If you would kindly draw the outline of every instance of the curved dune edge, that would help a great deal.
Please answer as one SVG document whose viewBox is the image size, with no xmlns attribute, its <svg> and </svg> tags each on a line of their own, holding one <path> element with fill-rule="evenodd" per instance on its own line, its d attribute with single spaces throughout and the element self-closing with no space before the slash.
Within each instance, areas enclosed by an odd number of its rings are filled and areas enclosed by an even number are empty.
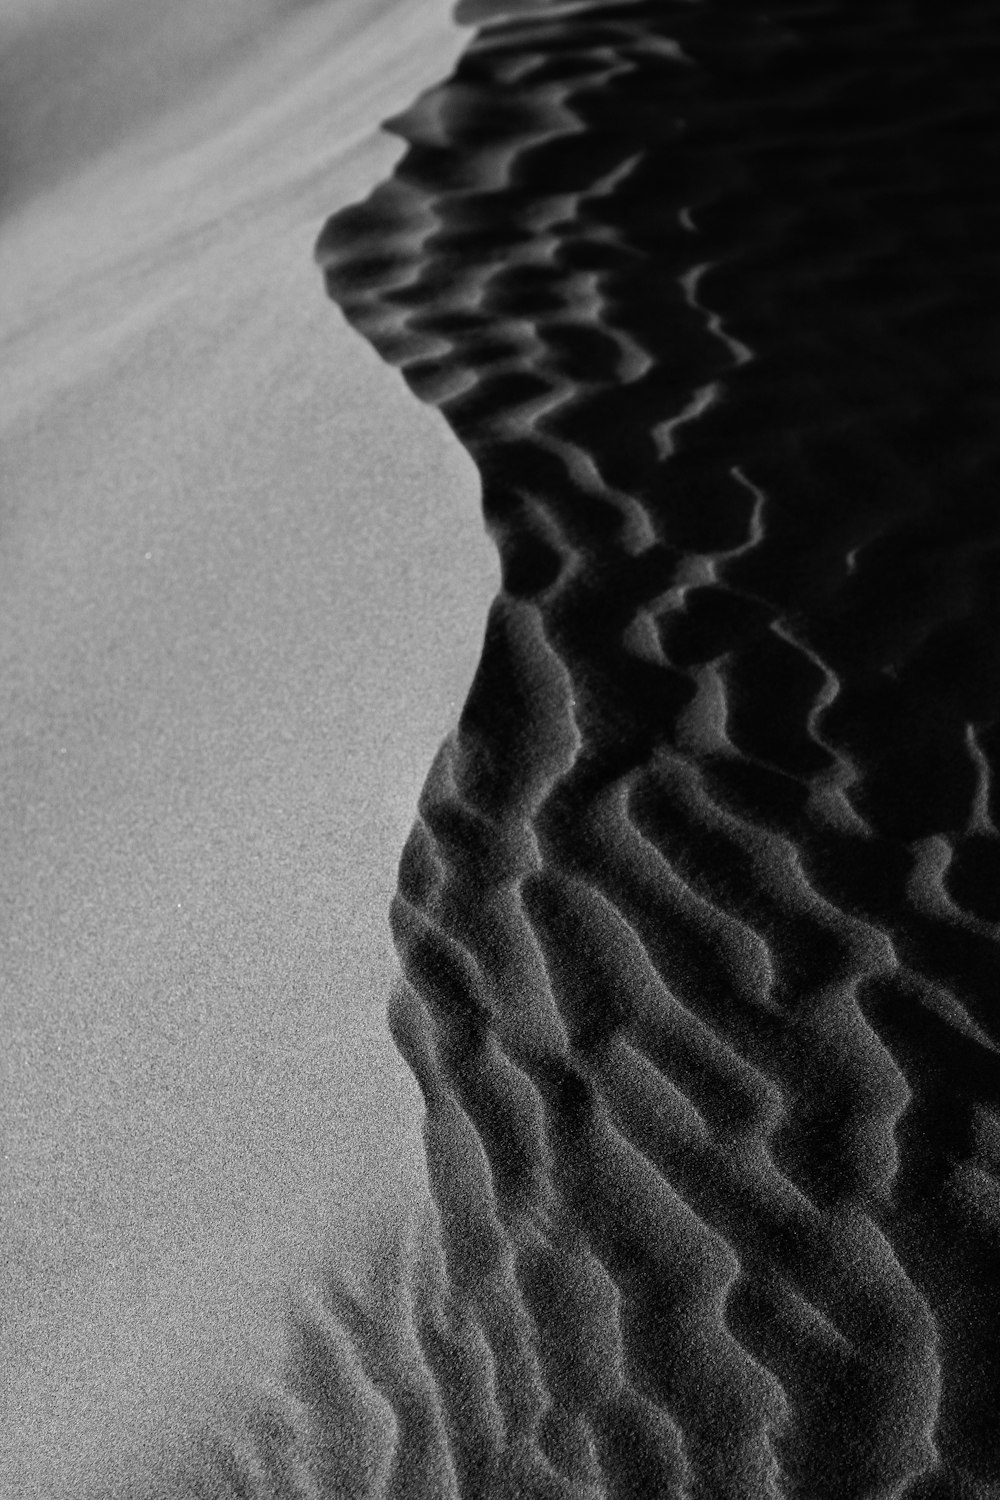
<svg viewBox="0 0 1000 1500">
<path fill-rule="evenodd" d="M 439 407 L 476 461 L 504 575 L 469 701 L 432 768 L 402 862 L 392 921 L 407 980 L 393 1003 L 393 1032 L 426 1100 L 425 1144 L 438 1224 L 427 1226 L 424 1276 L 400 1281 L 402 1304 L 366 1314 L 336 1291 L 304 1328 L 284 1403 L 262 1418 L 242 1468 L 218 1454 L 198 1493 L 500 1496 L 981 1500 L 1000 1493 L 1000 1309 L 991 1276 L 1000 1237 L 1000 1058 L 994 1000 L 998 945 L 996 528 L 986 478 L 997 455 L 990 371 L 988 209 L 1000 176 L 996 96 L 974 56 L 994 57 L 1000 29 L 987 6 L 962 3 L 932 21 L 896 4 L 649 4 L 495 5 L 486 0 L 459 10 L 481 26 L 453 76 L 389 125 L 410 147 L 389 182 L 327 224 L 318 248 L 330 295 L 421 398 Z M 332 1375 L 346 1333 L 358 1395 Z"/>
</svg>

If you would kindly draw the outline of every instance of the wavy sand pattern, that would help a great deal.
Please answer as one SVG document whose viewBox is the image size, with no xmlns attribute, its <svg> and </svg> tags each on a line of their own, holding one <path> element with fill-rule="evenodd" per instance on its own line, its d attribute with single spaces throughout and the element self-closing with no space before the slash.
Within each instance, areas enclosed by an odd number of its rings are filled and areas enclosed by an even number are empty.
<svg viewBox="0 0 1000 1500">
<path fill-rule="evenodd" d="M 914 0 L 519 4 L 474 0 L 458 13 L 479 28 L 453 76 L 389 125 L 410 148 L 390 181 L 326 225 L 318 250 L 331 296 L 422 399 L 438 405 L 477 463 L 504 577 L 462 720 L 433 765 L 404 855 L 392 919 L 407 981 L 393 1004 L 393 1033 L 424 1090 L 429 1171 L 440 1224 L 375 1336 L 346 1298 L 303 1325 L 294 1413 L 257 1434 L 258 1455 L 288 1450 L 291 1427 L 305 1422 L 328 1468 L 286 1491 L 265 1465 L 241 1493 L 837 1500 L 1000 1496 L 1000 1301 L 990 1277 L 1000 1246 L 1000 1065 L 997 1020 L 1000 530 L 988 477 L 997 460 L 995 207 L 1000 180 L 997 10 L 968 0 L 932 8 Z M 348 1402 L 329 1372 L 345 1327 L 355 1344 L 341 1362 L 365 1391 Z"/>
</svg>

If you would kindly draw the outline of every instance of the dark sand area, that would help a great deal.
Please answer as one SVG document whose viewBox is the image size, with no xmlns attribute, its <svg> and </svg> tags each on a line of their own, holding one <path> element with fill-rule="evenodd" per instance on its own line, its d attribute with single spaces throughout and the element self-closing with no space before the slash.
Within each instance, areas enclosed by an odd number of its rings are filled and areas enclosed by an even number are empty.
<svg viewBox="0 0 1000 1500">
<path fill-rule="evenodd" d="M 444 419 L 477 468 L 503 584 L 475 629 L 478 668 L 423 781 L 390 912 L 399 965 L 385 1023 L 423 1096 L 423 1158 L 405 1228 L 390 1217 L 367 1241 L 372 1287 L 353 1282 L 330 1245 L 325 1274 L 291 1280 L 286 1349 L 220 1418 L 122 1484 L 60 1491 L 109 1500 L 362 1500 L 995 1500 L 1000 1494 L 1000 797 L 1000 525 L 995 482 L 1000 443 L 1000 13 L 988 3 L 855 0 L 463 0 L 456 15 L 472 30 L 455 71 L 387 123 L 404 152 L 374 190 L 331 213 L 315 249 L 329 293 L 355 331 Z M 449 580 L 444 556 L 420 575 L 432 595 Z M 390 1163 L 394 1125 L 369 1093 Z M 283 598 L 302 559 L 273 588 Z"/>
<path fill-rule="evenodd" d="M 1000 126 L 1000 16 L 984 3 L 644 3 L 505 6 L 486 2 L 459 12 L 481 27 L 451 79 L 390 125 L 410 146 L 390 182 L 328 224 L 319 248 L 331 295 L 419 396 L 440 408 L 477 463 L 505 578 L 458 731 L 435 761 L 402 863 L 392 920 L 408 983 L 393 1012 L 394 1034 L 425 1092 L 427 1149 L 462 1353 L 430 1347 L 460 1495 L 976 1498 L 1000 1493 L 1000 1025 L 1000 805 L 1000 513 L 997 509 Z"/>
</svg>

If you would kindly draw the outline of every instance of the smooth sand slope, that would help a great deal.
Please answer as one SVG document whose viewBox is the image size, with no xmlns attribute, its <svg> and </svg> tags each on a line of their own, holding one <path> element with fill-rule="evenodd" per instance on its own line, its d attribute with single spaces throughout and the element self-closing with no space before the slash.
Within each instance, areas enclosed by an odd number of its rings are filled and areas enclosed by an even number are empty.
<svg viewBox="0 0 1000 1500">
<path fill-rule="evenodd" d="M 386 918 L 398 860 L 424 775 L 471 681 L 496 565 L 480 525 L 475 470 L 439 417 L 422 408 L 324 299 L 311 248 L 324 217 L 387 173 L 398 148 L 374 127 L 449 65 L 457 37 L 441 4 L 65 3 L 5 4 L 0 19 L 5 184 L 0 207 L 0 767 L 4 1046 L 0 1063 L 0 1495 L 77 1497 L 177 1458 L 179 1436 L 248 1379 L 267 1382 L 282 1355 L 284 1298 L 321 1257 L 345 1275 L 366 1265 L 373 1222 L 387 1217 L 390 1237 L 423 1194 L 418 1092 L 389 1041 L 383 1017 L 395 968 Z"/>
</svg>

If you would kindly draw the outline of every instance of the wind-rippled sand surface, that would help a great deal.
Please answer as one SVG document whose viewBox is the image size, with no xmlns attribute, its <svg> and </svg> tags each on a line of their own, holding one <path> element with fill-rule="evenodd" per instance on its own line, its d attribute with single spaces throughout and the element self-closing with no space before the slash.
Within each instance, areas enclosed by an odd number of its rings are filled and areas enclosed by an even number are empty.
<svg viewBox="0 0 1000 1500">
<path fill-rule="evenodd" d="M 384 1008 L 398 972 L 386 918 L 400 852 L 427 767 L 467 692 L 498 568 L 479 522 L 476 471 L 439 416 L 420 406 L 325 298 L 311 250 L 327 212 L 366 193 L 400 153 L 376 123 L 438 75 L 458 46 L 445 6 L 287 5 L 221 0 L 0 5 L 3 194 L 0 198 L 0 1343 L 0 1495 L 9 1500 L 77 1500 L 174 1467 L 190 1432 L 277 1378 L 285 1353 L 285 1308 L 324 1263 L 349 1279 L 381 1274 L 372 1236 L 396 1243 L 426 1200 L 419 1092 L 388 1036 Z"/>
<path fill-rule="evenodd" d="M 483 474 L 486 517 L 505 569 L 477 676 L 457 729 L 436 758 L 403 859 L 392 917 L 408 981 L 393 1010 L 394 1032 L 428 1103 L 425 1140 L 442 1231 L 441 1290 L 417 1307 L 427 1386 L 418 1422 L 378 1364 L 369 1365 L 416 1455 L 379 1493 L 623 1497 L 982 1497 L 1000 1494 L 1000 1163 L 998 734 L 997 305 L 1000 23 L 986 3 L 506 4 L 463 6 L 480 29 L 451 78 L 390 124 L 410 148 L 389 182 L 328 224 L 318 249 L 331 295 L 419 396 L 442 409 Z M 425 1443 L 448 1480 L 416 1480 Z"/>
<path fill-rule="evenodd" d="M 126 1487 L 130 1500 L 376 1496 L 391 1500 L 987 1500 L 1000 1494 L 1000 1058 L 997 1046 L 1000 697 L 996 516 L 1000 25 L 992 4 L 814 0 L 564 3 L 467 0 L 458 17 L 477 28 L 453 75 L 390 122 L 406 155 L 369 197 L 331 217 L 317 246 L 328 289 L 355 328 L 446 418 L 477 465 L 503 579 L 465 706 L 430 768 L 402 860 L 391 920 L 405 975 L 391 1002 L 392 1033 L 422 1090 L 430 1212 L 371 1251 L 381 1273 L 363 1294 L 334 1265 L 298 1299 L 286 1361 L 242 1412 L 204 1426 L 202 1441 Z"/>
</svg>

